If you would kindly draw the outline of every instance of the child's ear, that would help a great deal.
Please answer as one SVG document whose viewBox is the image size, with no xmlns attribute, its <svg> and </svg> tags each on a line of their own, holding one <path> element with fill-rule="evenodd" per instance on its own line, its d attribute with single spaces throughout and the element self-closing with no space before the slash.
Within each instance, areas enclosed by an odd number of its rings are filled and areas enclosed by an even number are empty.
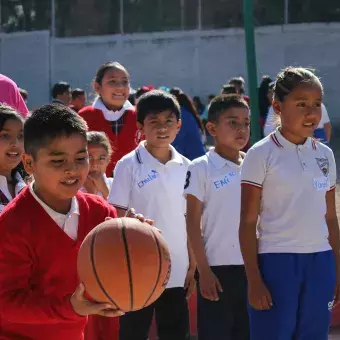
<svg viewBox="0 0 340 340">
<path fill-rule="evenodd" d="M 278 115 L 282 114 L 281 113 L 281 107 L 282 103 L 276 100 L 275 99 L 272 103 L 273 108 L 275 113 Z"/>
<path fill-rule="evenodd" d="M 143 132 L 144 128 L 144 127 L 141 123 L 137 122 L 136 125 L 137 125 L 137 129 Z"/>
<path fill-rule="evenodd" d="M 32 175 L 34 171 L 33 172 L 34 166 L 33 156 L 25 153 L 22 154 L 22 159 L 23 165 L 25 169 L 26 172 L 30 175 Z"/>
<path fill-rule="evenodd" d="M 97 94 L 100 95 L 100 92 L 101 88 L 100 84 L 94 81 L 92 84 L 93 87 Z"/>
<path fill-rule="evenodd" d="M 207 122 L 206 127 L 206 128 L 210 134 L 210 135 L 214 137 L 215 135 L 216 137 L 216 125 L 212 122 Z"/>
<path fill-rule="evenodd" d="M 178 133 L 179 132 L 182 125 L 182 120 L 178 120 L 177 125 L 177 135 Z"/>
</svg>

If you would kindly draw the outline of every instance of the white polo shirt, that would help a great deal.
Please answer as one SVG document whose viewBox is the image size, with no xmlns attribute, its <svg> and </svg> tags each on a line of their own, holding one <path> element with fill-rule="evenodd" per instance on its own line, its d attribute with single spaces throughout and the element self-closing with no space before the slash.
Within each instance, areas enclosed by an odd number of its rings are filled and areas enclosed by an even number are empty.
<svg viewBox="0 0 340 340">
<path fill-rule="evenodd" d="M 262 189 L 261 208 L 258 228 L 259 236 L 259 253 L 313 253 L 331 249 L 328 239 L 328 230 L 325 218 L 326 210 L 326 192 L 335 188 L 336 182 L 336 167 L 333 153 L 330 148 L 309 137 L 303 145 L 296 145 L 283 138 L 278 128 L 276 131 L 256 144 L 248 151 L 243 164 L 241 176 L 242 184 L 253 185 Z"/>
<path fill-rule="evenodd" d="M 142 141 L 136 149 L 125 156 L 118 162 L 115 168 L 113 182 L 108 201 L 110 203 L 116 207 L 125 209 L 134 208 L 137 213 L 141 213 L 146 217 L 153 219 L 157 228 L 160 229 L 169 247 L 172 265 L 170 280 L 166 288 L 183 287 L 189 264 L 188 256 L 185 214 L 185 199 L 183 194 L 187 171 L 190 161 L 181 155 L 171 146 L 172 158 L 168 163 L 162 164 L 147 151 L 145 147 L 145 141 Z"/>
<path fill-rule="evenodd" d="M 203 203 L 202 228 L 202 235 L 204 242 L 206 254 L 210 266 L 231 265 L 242 265 L 243 261 L 240 249 L 238 232 L 240 220 L 240 201 L 241 191 L 240 178 L 241 166 L 223 158 L 212 148 L 207 154 L 193 161 L 189 168 L 189 177 L 185 191 L 185 194 L 190 194 L 194 196 Z"/>
<path fill-rule="evenodd" d="M 34 182 L 30 184 L 30 192 L 32 195 L 57 225 L 73 240 L 77 240 L 78 228 L 79 216 L 80 214 L 78 200 L 74 196 L 72 199 L 70 211 L 65 215 L 57 212 L 51 208 L 36 195 L 33 188 Z"/>
</svg>

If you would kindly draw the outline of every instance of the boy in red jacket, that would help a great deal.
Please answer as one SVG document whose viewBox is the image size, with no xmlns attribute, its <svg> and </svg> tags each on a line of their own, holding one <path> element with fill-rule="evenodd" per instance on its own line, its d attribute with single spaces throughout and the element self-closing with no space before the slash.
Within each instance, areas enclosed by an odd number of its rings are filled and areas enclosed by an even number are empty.
<svg viewBox="0 0 340 340">
<path fill-rule="evenodd" d="M 24 131 L 25 152 L 23 160 L 26 171 L 34 176 L 34 182 L 23 190 L 5 209 L 0 218 L 0 304 L 1 308 L 0 339 L 63 340 L 81 340 L 88 315 L 99 315 L 113 317 L 121 315 L 120 311 L 114 310 L 111 305 L 93 303 L 84 298 L 84 286 L 78 282 L 76 267 L 77 254 L 82 241 L 89 231 L 108 217 L 116 217 L 116 210 L 99 197 L 78 192 L 85 181 L 89 170 L 86 135 L 87 126 L 84 120 L 65 106 L 58 104 L 46 105 L 35 111 L 25 124 Z"/>
</svg>

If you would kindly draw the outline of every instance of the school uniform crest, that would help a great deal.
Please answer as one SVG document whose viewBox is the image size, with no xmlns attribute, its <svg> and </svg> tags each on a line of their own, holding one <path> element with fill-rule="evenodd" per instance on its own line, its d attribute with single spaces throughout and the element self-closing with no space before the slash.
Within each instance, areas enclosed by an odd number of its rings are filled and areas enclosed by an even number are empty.
<svg viewBox="0 0 340 340">
<path fill-rule="evenodd" d="M 329 173 L 329 160 L 326 158 L 316 158 L 317 163 L 320 169 L 323 174 L 323 175 L 327 177 Z"/>
</svg>

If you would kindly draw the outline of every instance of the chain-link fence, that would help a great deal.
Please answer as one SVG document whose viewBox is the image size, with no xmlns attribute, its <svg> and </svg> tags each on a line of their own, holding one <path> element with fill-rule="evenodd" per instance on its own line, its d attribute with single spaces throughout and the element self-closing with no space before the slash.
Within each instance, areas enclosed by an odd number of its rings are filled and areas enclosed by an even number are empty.
<svg viewBox="0 0 340 340">
<path fill-rule="evenodd" d="M 0 0 L 0 23 L 1 31 L 6 32 L 41 30 L 50 30 L 57 36 L 61 37 L 143 32 L 150 32 L 174 30 L 213 29 L 243 26 L 243 0 Z M 257 26 L 272 25 L 279 25 L 288 23 L 340 21 L 340 0 L 253 0 L 255 21 Z"/>
</svg>

